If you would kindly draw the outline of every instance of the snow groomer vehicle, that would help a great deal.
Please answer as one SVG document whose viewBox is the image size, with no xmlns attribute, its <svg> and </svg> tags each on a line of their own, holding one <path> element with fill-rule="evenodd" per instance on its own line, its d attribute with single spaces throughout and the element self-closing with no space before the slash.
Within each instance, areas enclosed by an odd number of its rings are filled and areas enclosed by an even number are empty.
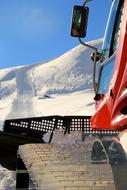
<svg viewBox="0 0 127 190">
<path fill-rule="evenodd" d="M 7 163 L 0 161 L 4 165 L 9 168 L 16 169 L 17 173 L 16 188 L 29 188 L 29 176 L 32 180 L 36 189 L 47 190 L 45 189 L 66 190 L 127 190 L 127 105 L 127 55 L 126 51 L 127 47 L 127 0 L 115 0 L 111 1 L 111 8 L 103 41 L 102 52 L 98 52 L 97 48 L 90 45 L 82 41 L 82 38 L 85 37 L 88 23 L 89 11 L 88 3 L 96 3 L 96 2 L 89 0 L 84 1 L 82 6 L 76 5 L 73 10 L 71 35 L 78 38 L 81 44 L 93 50 L 91 57 L 93 61 L 93 86 L 95 94 L 94 98 L 96 107 L 96 113 L 92 116 L 51 116 L 36 118 L 31 118 L 11 120 L 7 120 L 4 126 L 4 130 L 1 135 L 1 140 L 8 149 L 4 149 L 3 157 L 7 153 L 12 154 L 15 159 L 15 162 Z M 57 130 L 61 131 L 60 142 L 53 138 L 55 134 L 59 134 Z M 11 139 L 15 139 L 14 146 L 10 148 L 11 144 L 8 143 Z M 47 142 L 45 142 L 43 136 L 48 133 L 49 137 Z M 16 155 L 18 152 L 17 167 L 16 164 Z M 15 152 L 11 153 L 13 149 Z"/>
</svg>

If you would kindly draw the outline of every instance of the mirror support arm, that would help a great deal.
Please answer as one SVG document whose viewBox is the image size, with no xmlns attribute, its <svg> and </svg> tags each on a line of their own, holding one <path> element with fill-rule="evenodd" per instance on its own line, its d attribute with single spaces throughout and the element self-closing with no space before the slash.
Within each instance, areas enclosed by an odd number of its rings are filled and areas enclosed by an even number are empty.
<svg viewBox="0 0 127 190">
<path fill-rule="evenodd" d="M 85 3 L 84 1 L 83 6 L 84 6 L 89 2 L 93 0 L 85 0 Z"/>
<path fill-rule="evenodd" d="M 96 52 L 98 49 L 95 47 L 83 42 L 81 39 L 82 38 L 79 38 L 79 42 L 83 45 L 94 50 Z"/>
<path fill-rule="evenodd" d="M 93 88 L 96 95 L 98 91 L 98 84 L 96 82 L 96 61 L 97 63 L 96 58 L 98 53 L 98 49 L 95 47 L 83 42 L 81 38 L 79 36 L 79 42 L 86 47 L 87 47 L 93 50 L 95 53 L 93 61 L 94 62 L 93 69 Z M 84 0 L 85 2 L 84 1 L 83 6 L 84 6 L 89 2 L 93 0 Z"/>
</svg>

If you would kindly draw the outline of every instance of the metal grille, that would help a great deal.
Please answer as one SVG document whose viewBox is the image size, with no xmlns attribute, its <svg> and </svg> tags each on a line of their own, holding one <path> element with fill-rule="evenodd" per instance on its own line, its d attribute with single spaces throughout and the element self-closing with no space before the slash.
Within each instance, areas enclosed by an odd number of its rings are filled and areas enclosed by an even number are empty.
<svg viewBox="0 0 127 190">
<path fill-rule="evenodd" d="M 65 133 L 73 131 L 81 131 L 85 133 L 86 134 L 101 134 L 106 135 L 104 134 L 112 135 L 118 133 L 115 131 L 104 130 L 100 131 L 94 131 L 91 129 L 90 120 L 90 116 L 47 116 L 45 117 L 27 118 L 20 119 L 6 120 L 4 126 L 4 131 L 10 133 L 15 133 L 15 134 L 31 136 L 39 138 L 40 136 L 42 139 L 43 134 L 50 131 L 51 132 L 53 132 L 56 128 L 61 130 L 61 131 Z"/>
</svg>

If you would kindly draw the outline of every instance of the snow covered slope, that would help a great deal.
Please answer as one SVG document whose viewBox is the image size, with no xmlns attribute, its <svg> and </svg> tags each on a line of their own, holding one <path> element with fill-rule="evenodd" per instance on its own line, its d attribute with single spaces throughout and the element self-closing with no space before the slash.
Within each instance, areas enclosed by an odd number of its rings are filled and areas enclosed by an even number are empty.
<svg viewBox="0 0 127 190">
<path fill-rule="evenodd" d="M 40 63 L 32 65 L 21 67 L 5 69 L 0 71 L 0 120 L 4 121 L 3 120 L 7 118 L 15 118 L 36 116 L 57 114 L 62 115 L 79 115 L 92 114 L 93 107 L 92 99 L 93 95 L 91 90 L 92 88 L 92 66 L 93 64 L 90 58 L 92 51 L 89 49 L 81 45 L 79 45 L 61 56 L 55 59 L 45 63 Z M 101 40 L 97 40 L 89 43 L 92 45 L 94 45 L 100 48 L 101 46 Z M 87 111 L 85 110 L 87 105 Z"/>
</svg>

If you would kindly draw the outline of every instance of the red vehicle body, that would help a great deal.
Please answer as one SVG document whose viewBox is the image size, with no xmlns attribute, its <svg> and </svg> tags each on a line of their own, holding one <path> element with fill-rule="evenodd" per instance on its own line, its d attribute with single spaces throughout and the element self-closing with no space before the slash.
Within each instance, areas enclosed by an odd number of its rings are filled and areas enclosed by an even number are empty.
<svg viewBox="0 0 127 190">
<path fill-rule="evenodd" d="M 99 90 L 98 89 L 98 93 L 102 96 L 100 96 L 99 100 L 96 101 L 96 112 L 93 116 L 91 120 L 92 128 L 96 130 L 107 129 L 115 130 L 119 130 L 121 131 L 127 128 L 127 0 L 118 0 L 118 4 L 123 3 L 122 8 L 121 21 L 119 21 L 119 36 L 117 36 L 118 40 L 118 45 L 117 43 L 116 51 L 114 51 L 114 57 L 112 62 L 114 62 L 114 68 L 113 66 L 111 77 L 107 86 L 107 88 L 105 94 Z M 118 21 L 118 15 L 120 10 L 118 5 L 116 13 L 117 14 L 113 17 L 115 18 L 113 25 L 111 37 L 111 41 L 110 42 L 110 38 L 104 39 L 105 44 L 105 40 L 109 40 L 109 51 L 111 51 L 111 48 L 113 40 L 112 41 L 114 31 Z M 102 74 L 104 65 L 106 65 L 109 60 L 112 59 L 113 54 L 108 56 L 104 63 L 102 63 L 100 75 L 100 77 L 100 84 L 102 79 L 103 80 L 105 80 L 105 78 L 101 76 Z M 111 4 L 115 4 L 117 0 L 114 0 Z M 112 9 L 111 11 L 110 15 L 111 13 L 112 15 Z M 109 21 L 110 23 L 110 19 L 109 17 Z"/>
</svg>

